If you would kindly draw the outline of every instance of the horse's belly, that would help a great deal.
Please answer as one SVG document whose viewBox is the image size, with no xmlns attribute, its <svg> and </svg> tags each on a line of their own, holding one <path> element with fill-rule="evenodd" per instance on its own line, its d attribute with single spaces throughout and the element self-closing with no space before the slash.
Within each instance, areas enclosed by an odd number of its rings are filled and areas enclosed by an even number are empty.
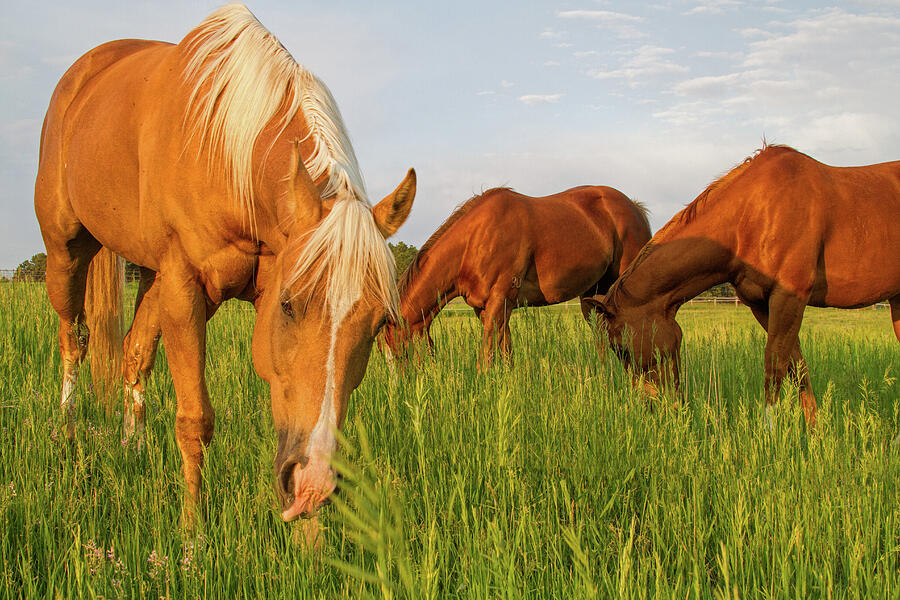
<svg viewBox="0 0 900 600">
<path fill-rule="evenodd" d="M 580 295 L 598 282 L 606 272 L 609 266 L 608 261 L 599 261 L 593 264 L 558 264 L 549 268 L 535 269 L 535 276 L 532 281 L 535 296 L 539 294 L 546 304 L 553 304 L 567 301 Z"/>
<path fill-rule="evenodd" d="M 534 255 L 533 277 L 547 302 L 551 304 L 567 301 L 578 296 L 593 286 L 604 277 L 611 265 L 615 251 L 615 242 L 610 231 L 607 235 L 580 221 L 575 221 L 567 226 L 541 239 Z"/>
</svg>

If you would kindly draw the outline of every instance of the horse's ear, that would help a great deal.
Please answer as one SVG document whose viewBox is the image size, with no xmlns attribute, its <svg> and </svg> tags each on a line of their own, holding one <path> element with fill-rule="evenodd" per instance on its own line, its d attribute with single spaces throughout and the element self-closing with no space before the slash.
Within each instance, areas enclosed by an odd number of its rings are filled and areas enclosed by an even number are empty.
<svg viewBox="0 0 900 600">
<path fill-rule="evenodd" d="M 289 180 L 286 193 L 276 204 L 279 227 L 286 235 L 295 223 L 315 223 L 321 218 L 322 204 L 322 199 L 316 186 L 303 163 L 300 150 L 300 139 L 295 139 L 292 143 L 291 155 L 288 174 Z"/>
<path fill-rule="evenodd" d="M 372 210 L 377 227 L 383 236 L 387 238 L 394 234 L 406 220 L 410 212 L 416 192 L 416 175 L 415 170 L 411 168 L 403 181 L 395 190 L 376 205 Z"/>
<path fill-rule="evenodd" d="M 598 319 L 607 319 L 611 317 L 611 313 L 603 303 L 603 297 L 598 295 L 593 297 L 583 297 L 581 300 L 581 309 L 584 317 L 589 323 L 591 320 L 591 314 L 596 313 Z"/>
</svg>

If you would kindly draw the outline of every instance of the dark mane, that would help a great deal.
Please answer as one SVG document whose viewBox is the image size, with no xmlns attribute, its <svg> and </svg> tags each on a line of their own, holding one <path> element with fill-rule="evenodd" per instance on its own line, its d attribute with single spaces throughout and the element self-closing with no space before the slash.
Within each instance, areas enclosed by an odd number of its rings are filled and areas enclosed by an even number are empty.
<svg viewBox="0 0 900 600">
<path fill-rule="evenodd" d="M 651 230 L 649 219 L 649 210 L 645 204 L 639 201 L 634 200 L 630 200 L 631 204 L 633 204 L 637 210 L 638 213 L 649 230 Z"/>
<path fill-rule="evenodd" d="M 663 227 L 658 234 L 667 229 L 670 224 L 679 223 L 687 224 L 693 221 L 699 210 L 707 205 L 711 193 L 723 187 L 732 181 L 750 166 L 756 159 L 772 150 L 787 150 L 793 152 L 798 152 L 794 149 L 785 145 L 769 145 L 764 141 L 763 146 L 745 159 L 722 176 L 712 182 L 690 203 Z"/>
<path fill-rule="evenodd" d="M 505 187 L 499 187 L 486 190 L 480 194 L 474 196 L 456 207 L 453 212 L 422 246 L 413 260 L 400 277 L 398 285 L 401 296 L 407 287 L 417 275 L 420 267 L 420 261 L 434 244 L 438 241 L 447 230 L 465 215 L 478 206 L 488 197 L 498 192 L 511 192 L 513 188 Z"/>
<path fill-rule="evenodd" d="M 746 170 L 754 161 L 771 150 L 787 150 L 793 152 L 798 152 L 794 149 L 785 145 L 771 145 L 764 142 L 763 147 L 757 150 L 750 156 L 711 183 L 691 202 L 665 224 L 641 250 L 635 258 L 612 285 L 606 295 L 606 299 L 614 308 L 616 294 L 620 292 L 628 296 L 627 290 L 622 289 L 621 283 L 651 254 L 655 247 L 655 240 L 676 225 L 688 224 L 694 220 L 701 209 L 706 207 L 711 193 L 725 186 Z"/>
</svg>

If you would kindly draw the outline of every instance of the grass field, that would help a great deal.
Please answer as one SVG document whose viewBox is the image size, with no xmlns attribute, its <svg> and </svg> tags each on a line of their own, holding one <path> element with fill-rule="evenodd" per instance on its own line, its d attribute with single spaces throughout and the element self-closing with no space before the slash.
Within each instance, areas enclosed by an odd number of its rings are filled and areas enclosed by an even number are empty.
<svg viewBox="0 0 900 600">
<path fill-rule="evenodd" d="M 415 369 L 394 375 L 376 350 L 350 406 L 342 464 L 345 482 L 338 501 L 323 512 L 324 548 L 312 555 L 294 541 L 297 526 L 280 522 L 272 481 L 275 444 L 266 387 L 253 371 L 249 352 L 253 315 L 246 305 L 228 303 L 211 322 L 207 373 L 217 417 L 215 438 L 208 452 L 202 526 L 191 536 L 178 527 L 181 502 L 180 459 L 173 435 L 175 395 L 162 355 L 150 387 L 145 453 L 120 444 L 121 415 L 107 415 L 91 397 L 89 373 L 83 373 L 77 390 L 79 423 L 74 444 L 63 439 L 58 403 L 61 371 L 56 339 L 57 322 L 41 285 L 2 284 L 0 296 L 0 596 L 140 598 L 355 598 L 369 596 L 396 598 L 642 597 L 715 598 L 900 597 L 900 447 L 890 444 L 900 425 L 900 347 L 893 335 L 888 310 L 808 310 L 801 336 L 820 407 L 819 428 L 807 436 L 796 400 L 786 392 L 771 428 L 765 424 L 762 402 L 764 335 L 743 307 L 686 306 L 678 315 L 684 329 L 683 382 L 688 401 L 677 407 L 658 406 L 652 411 L 629 389 L 623 369 L 611 358 L 600 364 L 589 329 L 574 308 L 521 311 L 513 318 L 515 364 L 480 376 L 474 367 L 479 325 L 469 312 L 440 318 L 435 327 L 436 352 Z"/>
</svg>

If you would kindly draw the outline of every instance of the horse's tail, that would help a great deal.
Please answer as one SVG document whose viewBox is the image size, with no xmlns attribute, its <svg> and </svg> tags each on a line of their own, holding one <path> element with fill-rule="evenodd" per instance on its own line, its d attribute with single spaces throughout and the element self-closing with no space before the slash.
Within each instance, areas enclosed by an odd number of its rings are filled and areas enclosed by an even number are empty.
<svg viewBox="0 0 900 600">
<path fill-rule="evenodd" d="M 108 411 L 112 411 L 117 402 L 118 385 L 122 378 L 124 361 L 123 350 L 124 328 L 123 312 L 124 296 L 124 259 L 103 247 L 94 257 L 88 269 L 85 302 L 86 321 L 90 335 L 89 345 L 92 379 L 94 392 Z"/>
</svg>

